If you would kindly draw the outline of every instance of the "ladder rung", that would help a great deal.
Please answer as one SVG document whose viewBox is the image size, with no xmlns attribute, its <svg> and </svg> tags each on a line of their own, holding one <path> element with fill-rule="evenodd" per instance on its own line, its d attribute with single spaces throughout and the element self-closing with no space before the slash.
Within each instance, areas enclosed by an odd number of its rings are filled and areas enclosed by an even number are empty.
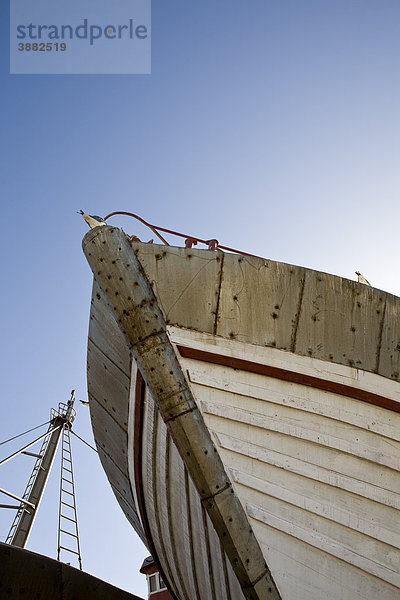
<svg viewBox="0 0 400 600">
<path fill-rule="evenodd" d="M 74 534 L 62 529 L 60 529 L 60 531 L 71 536 L 72 537 L 78 538 L 76 537 L 79 537 L 75 534 Z"/>
<path fill-rule="evenodd" d="M 72 464 L 72 461 L 64 457 L 63 456 L 63 460 Z"/>
<path fill-rule="evenodd" d="M 72 553 L 77 554 L 75 555 L 79 556 L 81 555 L 77 552 L 71 549 L 61 546 L 60 545 L 60 549 L 63 549 Z"/>
<path fill-rule="evenodd" d="M 63 477 L 62 476 L 62 480 L 72 485 L 73 487 L 73 481 L 71 481 Z"/>
<path fill-rule="evenodd" d="M 74 495 L 73 493 L 68 491 L 69 490 L 62 489 L 63 492 L 68 494 L 72 496 L 74 496 Z"/>
<path fill-rule="evenodd" d="M 72 473 L 72 470 L 68 469 L 65 467 L 63 467 L 63 470 L 68 472 L 71 473 Z"/>
<path fill-rule="evenodd" d="M 64 501 L 61 501 L 61 504 L 63 504 L 74 510 L 75 510 L 75 506 L 69 504 Z"/>
<path fill-rule="evenodd" d="M 78 524 L 77 523 L 76 519 L 71 518 L 65 515 L 61 514 L 60 517 L 68 520 L 74 523 L 74 524 Z"/>
</svg>

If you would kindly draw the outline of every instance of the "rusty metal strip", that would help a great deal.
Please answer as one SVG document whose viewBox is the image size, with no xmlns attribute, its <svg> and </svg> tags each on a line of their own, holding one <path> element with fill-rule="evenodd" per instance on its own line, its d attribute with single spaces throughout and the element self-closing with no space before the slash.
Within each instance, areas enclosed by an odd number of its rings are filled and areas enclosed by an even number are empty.
<svg viewBox="0 0 400 600">
<path fill-rule="evenodd" d="M 200 350 L 186 346 L 178 345 L 177 348 L 182 357 L 202 361 L 266 376 L 289 382 L 307 386 L 317 389 L 345 396 L 396 412 L 400 414 L 400 404 L 394 400 L 371 392 L 344 384 L 277 367 L 206 351 Z"/>
</svg>

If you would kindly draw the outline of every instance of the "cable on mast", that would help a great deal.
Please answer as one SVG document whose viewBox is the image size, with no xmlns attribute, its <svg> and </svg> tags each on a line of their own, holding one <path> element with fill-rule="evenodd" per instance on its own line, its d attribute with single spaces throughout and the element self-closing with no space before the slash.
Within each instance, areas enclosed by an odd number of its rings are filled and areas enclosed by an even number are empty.
<svg viewBox="0 0 400 600">
<path fill-rule="evenodd" d="M 0 442 L 0 446 L 5 444 L 16 439 L 25 435 L 50 423 L 50 420 L 44 423 L 15 436 L 9 439 L 2 442 Z"/>
<path fill-rule="evenodd" d="M 97 449 L 92 446 L 77 434 L 73 431 L 71 429 L 71 433 L 81 441 L 84 443 L 95 452 L 98 453 Z"/>
</svg>

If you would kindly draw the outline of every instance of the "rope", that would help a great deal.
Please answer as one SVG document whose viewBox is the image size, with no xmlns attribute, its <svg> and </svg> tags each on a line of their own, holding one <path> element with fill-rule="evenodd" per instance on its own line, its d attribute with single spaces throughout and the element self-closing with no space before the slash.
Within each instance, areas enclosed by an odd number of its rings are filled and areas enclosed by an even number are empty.
<svg viewBox="0 0 400 600">
<path fill-rule="evenodd" d="M 72 430 L 71 429 L 71 433 L 75 436 L 81 441 L 84 443 L 95 452 L 98 453 L 97 449 L 92 446 L 77 434 Z"/>
<path fill-rule="evenodd" d="M 46 425 L 50 423 L 50 420 L 46 422 L 20 434 L 13 437 L 0 443 L 0 446 L 5 444 L 35 430 Z"/>
</svg>

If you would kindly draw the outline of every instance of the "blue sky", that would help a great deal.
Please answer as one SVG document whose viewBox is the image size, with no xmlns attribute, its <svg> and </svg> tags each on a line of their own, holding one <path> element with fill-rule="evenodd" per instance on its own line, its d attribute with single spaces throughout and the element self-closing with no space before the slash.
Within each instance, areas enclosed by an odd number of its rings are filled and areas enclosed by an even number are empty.
<svg viewBox="0 0 400 600">
<path fill-rule="evenodd" d="M 8 10 L 6 1 L 0 7 L 1 46 L 0 101 L 2 232 L 1 357 L 2 367 L 0 440 L 46 420 L 50 407 L 68 399 L 71 388 L 76 388 L 78 399 L 86 396 L 86 352 L 91 276 L 81 250 L 81 239 L 87 228 L 77 210 L 103 215 L 117 209 L 135 212 L 153 223 L 204 238 L 216 237 L 223 244 L 276 260 L 306 266 L 353 279 L 358 269 L 377 287 L 400 296 L 398 253 L 400 134 L 400 3 L 396 0 L 247 0 L 205 0 L 196 3 L 180 0 L 152 1 L 152 75 L 98 76 L 9 75 Z M 84 569 L 145 597 L 145 580 L 137 571 L 146 552 L 136 538 L 115 501 L 94 453 L 76 441 L 74 449 Z M 56 549 L 57 476 L 55 472 L 29 547 L 54 557 Z M 25 456 L 1 478 L 4 487 L 21 494 L 31 465 Z M 88 410 L 79 407 L 74 431 L 86 439 L 92 440 Z M 130 221 L 115 218 L 112 222 L 146 239 L 152 236 Z M 0 510 L 0 535 L 5 536 L 12 515 Z"/>
</svg>

